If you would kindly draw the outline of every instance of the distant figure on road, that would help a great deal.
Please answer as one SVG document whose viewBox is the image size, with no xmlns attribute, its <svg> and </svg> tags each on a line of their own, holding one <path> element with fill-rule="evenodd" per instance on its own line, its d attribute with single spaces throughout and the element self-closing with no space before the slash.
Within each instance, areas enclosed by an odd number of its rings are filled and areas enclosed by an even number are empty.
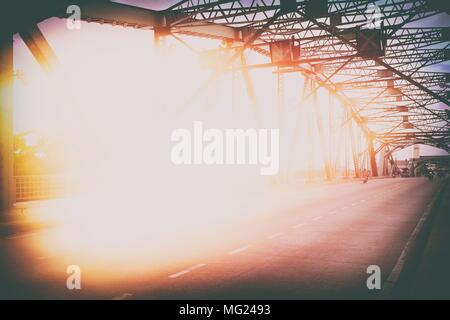
<svg viewBox="0 0 450 320">
<path fill-rule="evenodd" d="M 363 177 L 363 182 L 364 184 L 368 182 L 369 177 L 370 173 L 370 171 L 366 169 L 363 169 L 362 175 Z"/>
</svg>

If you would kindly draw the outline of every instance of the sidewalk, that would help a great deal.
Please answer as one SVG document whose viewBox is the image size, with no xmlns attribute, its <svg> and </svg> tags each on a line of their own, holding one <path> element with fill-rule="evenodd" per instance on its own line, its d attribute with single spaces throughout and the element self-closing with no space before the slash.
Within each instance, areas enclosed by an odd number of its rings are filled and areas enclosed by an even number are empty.
<svg viewBox="0 0 450 320">
<path fill-rule="evenodd" d="M 412 281 L 411 286 L 411 298 L 416 299 L 450 299 L 450 184 L 447 182 L 441 202 L 438 208 L 437 214 L 433 222 L 427 242 L 419 263 L 415 276 Z"/>
</svg>

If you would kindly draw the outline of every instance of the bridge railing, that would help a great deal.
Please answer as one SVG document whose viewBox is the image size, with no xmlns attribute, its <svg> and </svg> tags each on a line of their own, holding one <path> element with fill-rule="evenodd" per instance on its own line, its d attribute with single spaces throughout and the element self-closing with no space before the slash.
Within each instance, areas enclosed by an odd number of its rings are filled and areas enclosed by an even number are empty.
<svg viewBox="0 0 450 320">
<path fill-rule="evenodd" d="M 64 176 L 54 175 L 22 175 L 20 176 L 15 176 L 15 201 L 18 202 L 38 200 L 43 200 L 57 198 L 62 196 L 66 193 L 65 182 L 66 180 Z"/>
</svg>

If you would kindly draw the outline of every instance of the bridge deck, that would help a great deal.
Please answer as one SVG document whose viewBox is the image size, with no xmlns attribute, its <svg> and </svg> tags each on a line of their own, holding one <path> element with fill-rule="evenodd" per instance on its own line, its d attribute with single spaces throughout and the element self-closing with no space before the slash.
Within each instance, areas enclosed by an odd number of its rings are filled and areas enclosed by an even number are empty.
<svg viewBox="0 0 450 320">
<path fill-rule="evenodd" d="M 23 251 L 31 243 L 42 241 L 48 231 L 4 237 L 0 242 L 0 255 L 8 259 L 0 259 L 2 280 L 10 288 L 17 288 L 0 294 L 6 297 L 57 297 L 72 298 L 91 297 L 112 298 L 116 297 L 137 298 L 361 298 L 376 298 L 379 291 L 366 288 L 367 270 L 368 265 L 378 265 L 381 269 L 382 283 L 386 280 L 397 261 L 408 239 L 441 182 L 436 180 L 431 182 L 424 178 L 375 179 L 364 185 L 359 182 L 339 185 L 323 186 L 309 193 L 295 195 L 299 200 L 282 211 L 267 213 L 243 223 L 225 238 L 218 239 L 208 238 L 201 242 L 211 244 L 211 250 L 206 254 L 194 254 L 183 261 L 140 272 L 137 278 L 129 276 L 123 268 L 114 265 L 98 266 L 94 273 L 96 260 L 90 265 L 83 265 L 83 290 L 70 291 L 65 288 L 67 263 L 76 263 L 77 252 L 68 252 L 68 257 L 62 259 L 57 257 L 50 251 L 45 254 L 31 250 Z M 178 242 L 179 251 L 195 252 L 196 248 L 188 242 Z M 96 279 L 99 267 L 113 276 L 108 280 Z M 165 260 L 165 255 L 151 257 L 157 260 Z M 20 250 L 25 253 L 20 255 L 14 254 Z"/>
</svg>

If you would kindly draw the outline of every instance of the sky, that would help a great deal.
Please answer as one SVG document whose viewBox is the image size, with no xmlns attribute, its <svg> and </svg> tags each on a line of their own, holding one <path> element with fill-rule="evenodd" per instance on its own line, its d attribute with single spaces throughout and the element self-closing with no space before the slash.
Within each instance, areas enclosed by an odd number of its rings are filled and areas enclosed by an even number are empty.
<svg viewBox="0 0 450 320">
<path fill-rule="evenodd" d="M 115 2 L 127 4 L 145 8 L 156 10 L 163 10 L 168 8 L 175 4 L 180 2 L 180 0 L 117 0 L 113 2 Z"/>
</svg>

